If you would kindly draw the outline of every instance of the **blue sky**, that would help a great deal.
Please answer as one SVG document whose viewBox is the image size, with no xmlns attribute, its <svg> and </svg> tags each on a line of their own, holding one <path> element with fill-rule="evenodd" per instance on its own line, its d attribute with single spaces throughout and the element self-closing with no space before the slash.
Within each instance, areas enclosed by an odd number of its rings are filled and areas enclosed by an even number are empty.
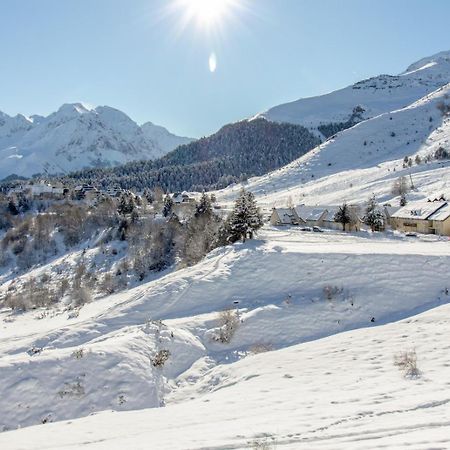
<svg viewBox="0 0 450 450">
<path fill-rule="evenodd" d="M 399 73 L 414 61 L 442 50 L 450 50 L 448 23 L 450 0 L 243 0 L 246 8 L 236 10 L 234 16 L 219 22 L 221 33 L 210 33 L 193 22 L 181 32 L 179 25 L 183 10 L 163 14 L 172 0 L 0 0 L 0 110 L 10 114 L 48 114 L 66 102 L 82 101 L 95 105 L 107 105 L 119 108 L 140 124 L 149 120 L 162 125 L 179 134 L 197 137 L 214 132 L 223 124 L 253 115 L 272 106 L 299 98 L 324 93 L 380 73 Z M 219 66 L 214 74 L 208 70 L 208 56 L 215 51 Z"/>
</svg>

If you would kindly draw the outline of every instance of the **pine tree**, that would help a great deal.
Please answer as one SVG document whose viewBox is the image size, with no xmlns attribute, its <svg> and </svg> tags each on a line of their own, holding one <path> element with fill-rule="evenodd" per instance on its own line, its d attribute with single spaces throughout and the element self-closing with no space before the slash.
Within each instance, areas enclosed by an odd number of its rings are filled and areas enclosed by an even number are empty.
<svg viewBox="0 0 450 450">
<path fill-rule="evenodd" d="M 343 225 L 343 231 L 345 231 L 345 229 L 346 225 L 352 223 L 352 218 L 350 210 L 347 204 L 345 203 L 341 206 L 340 206 L 334 217 L 334 220 L 339 223 Z"/>
<path fill-rule="evenodd" d="M 19 213 L 19 211 L 14 201 L 11 199 L 8 204 L 8 208 L 9 212 L 13 215 L 18 215 Z"/>
<path fill-rule="evenodd" d="M 244 243 L 247 238 L 252 239 L 256 231 L 263 226 L 262 216 L 256 204 L 255 198 L 253 194 L 242 189 L 241 193 L 235 203 L 235 205 L 228 222 L 229 230 L 228 228 L 229 233 L 228 242 L 235 242 L 241 239 Z"/>
<path fill-rule="evenodd" d="M 119 204 L 117 209 L 119 214 L 124 216 L 130 214 L 134 211 L 135 207 L 134 199 L 133 198 L 131 194 L 122 194 L 119 200 Z"/>
<path fill-rule="evenodd" d="M 374 195 L 369 199 L 366 209 L 365 214 L 363 219 L 365 224 L 371 227 L 372 232 L 383 229 L 384 227 L 384 215 L 380 209 L 378 204 Z"/>
<path fill-rule="evenodd" d="M 205 193 L 203 193 L 199 203 L 196 208 L 196 212 L 195 213 L 196 216 L 206 215 L 210 215 L 212 212 L 212 206 L 210 197 Z"/>
<path fill-rule="evenodd" d="M 164 199 L 164 204 L 162 213 L 164 217 L 168 217 L 171 213 L 173 208 L 174 203 L 172 199 L 169 194 L 167 194 Z"/>
<path fill-rule="evenodd" d="M 402 193 L 400 197 L 400 206 L 406 206 L 407 202 L 406 195 L 406 193 Z"/>
</svg>

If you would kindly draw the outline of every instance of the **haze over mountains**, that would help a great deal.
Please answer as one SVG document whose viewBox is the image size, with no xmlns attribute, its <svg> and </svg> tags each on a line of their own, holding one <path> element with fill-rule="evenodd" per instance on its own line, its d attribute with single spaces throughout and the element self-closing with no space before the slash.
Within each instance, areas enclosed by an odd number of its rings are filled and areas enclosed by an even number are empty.
<svg viewBox="0 0 450 450">
<path fill-rule="evenodd" d="M 88 167 L 109 167 L 135 160 L 155 159 L 169 152 L 178 146 L 192 141 L 192 139 L 175 136 L 164 128 L 148 122 L 141 127 L 119 110 L 106 106 L 91 108 L 78 102 L 74 104 L 65 104 L 56 112 L 47 117 L 37 116 L 26 117 L 22 114 L 12 117 L 0 112 L 0 180 L 12 174 L 28 177 L 38 173 L 53 174 L 61 174 Z"/>
</svg>

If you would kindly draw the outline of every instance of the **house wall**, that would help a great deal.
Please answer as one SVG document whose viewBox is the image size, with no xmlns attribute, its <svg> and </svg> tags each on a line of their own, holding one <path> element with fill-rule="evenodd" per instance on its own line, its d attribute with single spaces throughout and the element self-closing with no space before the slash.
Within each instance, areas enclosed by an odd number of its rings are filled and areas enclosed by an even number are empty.
<svg viewBox="0 0 450 450">
<path fill-rule="evenodd" d="M 430 234 L 433 227 L 433 223 L 427 220 L 410 218 L 395 218 L 395 217 L 391 219 L 392 223 L 392 227 L 397 230 L 405 232 L 415 232 L 425 234 Z"/>
<path fill-rule="evenodd" d="M 433 221 L 433 227 L 438 235 L 441 235 L 450 236 L 450 218 L 448 218 L 444 221 Z"/>
<path fill-rule="evenodd" d="M 280 220 L 277 212 L 274 210 L 271 215 L 270 220 L 271 225 L 276 226 L 280 225 Z"/>
</svg>

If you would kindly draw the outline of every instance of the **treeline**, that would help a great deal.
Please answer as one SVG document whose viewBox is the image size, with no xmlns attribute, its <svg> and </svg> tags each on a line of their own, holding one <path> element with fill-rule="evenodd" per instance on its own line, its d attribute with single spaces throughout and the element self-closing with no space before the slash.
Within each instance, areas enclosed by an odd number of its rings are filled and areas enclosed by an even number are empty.
<svg viewBox="0 0 450 450">
<path fill-rule="evenodd" d="M 61 179 L 66 184 L 92 183 L 102 188 L 118 187 L 140 191 L 159 186 L 165 191 L 173 192 L 187 190 L 200 191 L 219 189 L 252 176 L 259 176 L 288 164 L 320 144 L 320 140 L 305 128 L 297 125 L 270 122 L 264 119 L 249 120 L 227 125 L 215 134 L 186 145 L 181 146 L 167 155 L 155 161 L 143 161 L 130 163 L 119 167 L 106 169 L 89 169 L 73 173 Z"/>
</svg>

